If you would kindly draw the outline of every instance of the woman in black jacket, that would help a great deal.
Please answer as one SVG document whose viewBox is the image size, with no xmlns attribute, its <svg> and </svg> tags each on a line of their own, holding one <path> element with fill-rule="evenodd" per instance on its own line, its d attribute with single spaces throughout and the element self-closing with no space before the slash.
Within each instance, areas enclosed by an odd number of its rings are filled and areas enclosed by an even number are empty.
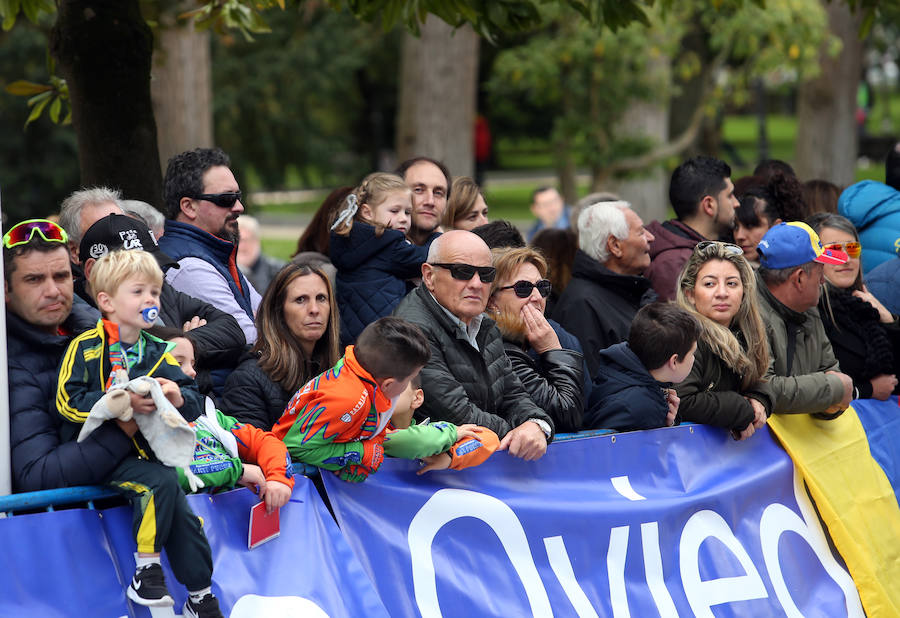
<svg viewBox="0 0 900 618">
<path fill-rule="evenodd" d="M 256 319 L 258 338 L 248 355 L 227 379 L 221 405 L 222 411 L 244 422 L 269 431 L 281 416 L 290 398 L 309 380 L 336 363 L 339 357 L 338 332 L 338 311 L 329 278 L 321 269 L 290 263 L 278 273 L 261 300 Z"/>
<path fill-rule="evenodd" d="M 581 351 L 563 348 L 560 339 L 574 339 L 558 325 L 554 326 L 543 316 L 547 297 L 551 290 L 550 282 L 546 279 L 547 265 L 540 253 L 529 247 L 494 251 L 494 263 L 497 270 L 487 308 L 489 316 L 495 320 L 503 336 L 505 350 L 515 372 L 532 400 L 552 418 L 558 432 L 574 432 L 580 430 L 584 405 L 584 361 Z"/>
<path fill-rule="evenodd" d="M 896 318 L 866 288 L 862 281 L 860 262 L 861 247 L 856 229 L 850 221 L 842 216 L 830 213 L 819 213 L 809 218 L 808 223 L 819 234 L 823 247 L 845 251 L 849 259 L 844 265 L 825 265 L 826 284 L 819 303 L 819 312 L 841 370 L 852 378 L 855 391 L 854 398 L 872 398 L 884 400 L 897 391 L 898 349 L 900 342 L 900 328 Z"/>
<path fill-rule="evenodd" d="M 763 426 L 774 405 L 773 396 L 764 379 L 769 367 L 769 357 L 766 333 L 759 312 L 754 272 L 737 245 L 713 241 L 701 241 L 696 247 L 681 274 L 677 292 L 677 301 L 680 306 L 693 312 L 700 320 L 702 328 L 693 367 L 687 378 L 675 387 L 680 400 L 678 415 L 679 420 L 713 425 L 730 429 L 736 439 L 746 439 Z"/>
</svg>

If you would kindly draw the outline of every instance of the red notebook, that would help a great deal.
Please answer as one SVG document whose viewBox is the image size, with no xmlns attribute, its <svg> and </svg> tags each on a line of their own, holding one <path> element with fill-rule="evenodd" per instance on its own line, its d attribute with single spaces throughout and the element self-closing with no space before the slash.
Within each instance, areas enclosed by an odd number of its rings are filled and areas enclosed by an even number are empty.
<svg viewBox="0 0 900 618">
<path fill-rule="evenodd" d="M 250 521 L 248 535 L 248 548 L 252 549 L 279 536 L 280 532 L 280 509 L 274 510 L 271 514 L 267 513 L 265 502 L 260 502 L 250 509 Z"/>
</svg>

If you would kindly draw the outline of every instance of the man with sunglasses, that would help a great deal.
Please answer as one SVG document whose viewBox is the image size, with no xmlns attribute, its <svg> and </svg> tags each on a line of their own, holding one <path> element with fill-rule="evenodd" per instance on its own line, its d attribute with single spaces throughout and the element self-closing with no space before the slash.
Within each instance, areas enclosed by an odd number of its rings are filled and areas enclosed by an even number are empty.
<svg viewBox="0 0 900 618">
<path fill-rule="evenodd" d="M 645 228 L 641 219 L 630 207 L 629 203 L 620 201 L 594 204 L 583 210 L 578 218 L 579 244 L 572 267 L 572 278 L 556 304 L 552 317 L 581 342 L 590 376 L 594 376 L 601 365 L 599 353 L 603 349 L 626 340 L 633 319 L 640 307 L 656 299 L 649 280 L 641 275 L 650 263 L 649 244 L 655 238 Z"/>
<path fill-rule="evenodd" d="M 490 250 L 479 237 L 467 231 L 456 230 L 441 235 L 430 247 L 427 262 L 422 265 L 423 284 L 405 297 L 393 314 L 421 326 L 431 344 L 431 358 L 420 373 L 425 400 L 416 413 L 418 418 L 449 421 L 457 424 L 474 423 L 491 429 L 501 437 L 500 450 L 509 450 L 511 455 L 528 460 L 540 459 L 553 436 L 554 428 L 551 418 L 533 403 L 513 371 L 505 351 L 500 333 L 493 321 L 484 315 L 495 271 Z"/>
<path fill-rule="evenodd" d="M 166 279 L 175 289 L 195 296 L 233 315 L 243 330 L 248 345 L 255 343 L 257 336 L 254 320 L 261 297 L 237 267 L 236 256 L 239 239 L 238 218 L 244 210 L 240 188 L 231 170 L 229 157 L 220 148 L 199 148 L 176 155 L 168 163 L 164 183 L 164 196 L 167 218 L 164 237 L 159 240 L 160 248 L 179 263 L 180 268 L 167 270 Z"/>
<path fill-rule="evenodd" d="M 45 220 L 28 220 L 10 228 L 3 238 L 10 416 L 10 438 L 13 487 L 15 491 L 34 491 L 68 486 L 100 483 L 132 450 L 131 437 L 136 429 L 135 423 L 107 422 L 82 442 L 61 442 L 58 433 L 61 421 L 54 404 L 59 364 L 73 336 L 96 325 L 96 314 L 84 303 L 73 303 L 73 283 L 67 234 L 59 225 Z"/>
<path fill-rule="evenodd" d="M 816 308 L 824 279 L 823 264 L 839 265 L 847 262 L 847 255 L 840 251 L 823 248 L 817 233 L 803 222 L 784 222 L 770 228 L 757 247 L 760 258 L 760 266 L 757 272 L 761 316 L 766 325 L 774 375 L 768 380 L 776 398 L 773 413 L 809 413 L 828 419 L 840 414 L 848 407 L 853 397 L 853 380 L 841 371 Z"/>
</svg>

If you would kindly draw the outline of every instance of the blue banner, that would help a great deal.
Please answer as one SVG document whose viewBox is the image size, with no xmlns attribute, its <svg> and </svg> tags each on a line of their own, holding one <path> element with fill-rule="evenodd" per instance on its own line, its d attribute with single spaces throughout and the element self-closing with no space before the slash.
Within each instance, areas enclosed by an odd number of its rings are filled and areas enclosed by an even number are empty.
<svg viewBox="0 0 900 618">
<path fill-rule="evenodd" d="M 416 463 L 389 459 L 365 484 L 348 484 L 327 473 L 323 477 L 341 528 L 392 616 L 490 615 L 589 616 L 863 616 L 853 581 L 831 552 L 815 513 L 787 455 L 764 429 L 745 442 L 734 442 L 725 431 L 700 425 L 555 442 L 541 460 L 528 463 L 499 452 L 479 468 L 415 475 Z"/>
<path fill-rule="evenodd" d="M 213 496 L 203 495 L 189 496 L 190 505 L 203 520 L 214 558 L 213 588 L 225 615 L 234 617 L 301 615 L 316 618 L 347 616 L 389 616 L 361 566 L 338 529 L 308 478 L 298 476 L 290 503 L 281 509 L 281 536 L 252 550 L 247 549 L 249 510 L 258 500 L 249 490 L 243 489 Z M 0 523 L 0 570 L 0 616 L 82 617 L 105 616 L 150 616 L 149 609 L 127 603 L 124 590 L 134 571 L 135 542 L 131 530 L 131 510 L 127 506 L 101 511 L 80 509 L 12 517 Z M 176 601 L 175 613 L 179 613 L 187 595 L 169 568 L 163 552 L 163 563 L 169 589 Z"/>
</svg>

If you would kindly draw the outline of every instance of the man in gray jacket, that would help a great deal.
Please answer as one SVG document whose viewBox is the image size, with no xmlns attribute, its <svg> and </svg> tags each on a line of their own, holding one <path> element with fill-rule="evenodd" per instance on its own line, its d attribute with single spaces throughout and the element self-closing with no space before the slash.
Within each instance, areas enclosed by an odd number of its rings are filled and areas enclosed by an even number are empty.
<svg viewBox="0 0 900 618">
<path fill-rule="evenodd" d="M 777 413 L 809 413 L 825 418 L 833 418 L 847 408 L 853 397 L 852 379 L 840 370 L 816 307 L 824 279 L 823 264 L 842 264 L 848 260 L 844 252 L 823 249 L 817 234 L 803 222 L 788 222 L 773 226 L 759 243 L 760 268 L 757 273 L 761 315 L 767 328 L 774 373 L 769 379 L 776 398 L 773 411 Z"/>
<path fill-rule="evenodd" d="M 458 424 L 472 423 L 492 429 L 501 438 L 500 449 L 526 460 L 536 460 L 542 456 L 553 436 L 554 428 L 551 418 L 533 403 L 513 370 L 505 353 L 501 335 L 494 322 L 484 315 L 495 271 L 490 250 L 481 238 L 467 231 L 451 231 L 440 236 L 430 247 L 426 263 L 422 265 L 423 284 L 405 297 L 394 311 L 394 315 L 418 324 L 429 338 L 432 356 L 420 374 L 425 397 L 424 402 L 417 412 L 417 417 L 448 421 Z"/>
</svg>

